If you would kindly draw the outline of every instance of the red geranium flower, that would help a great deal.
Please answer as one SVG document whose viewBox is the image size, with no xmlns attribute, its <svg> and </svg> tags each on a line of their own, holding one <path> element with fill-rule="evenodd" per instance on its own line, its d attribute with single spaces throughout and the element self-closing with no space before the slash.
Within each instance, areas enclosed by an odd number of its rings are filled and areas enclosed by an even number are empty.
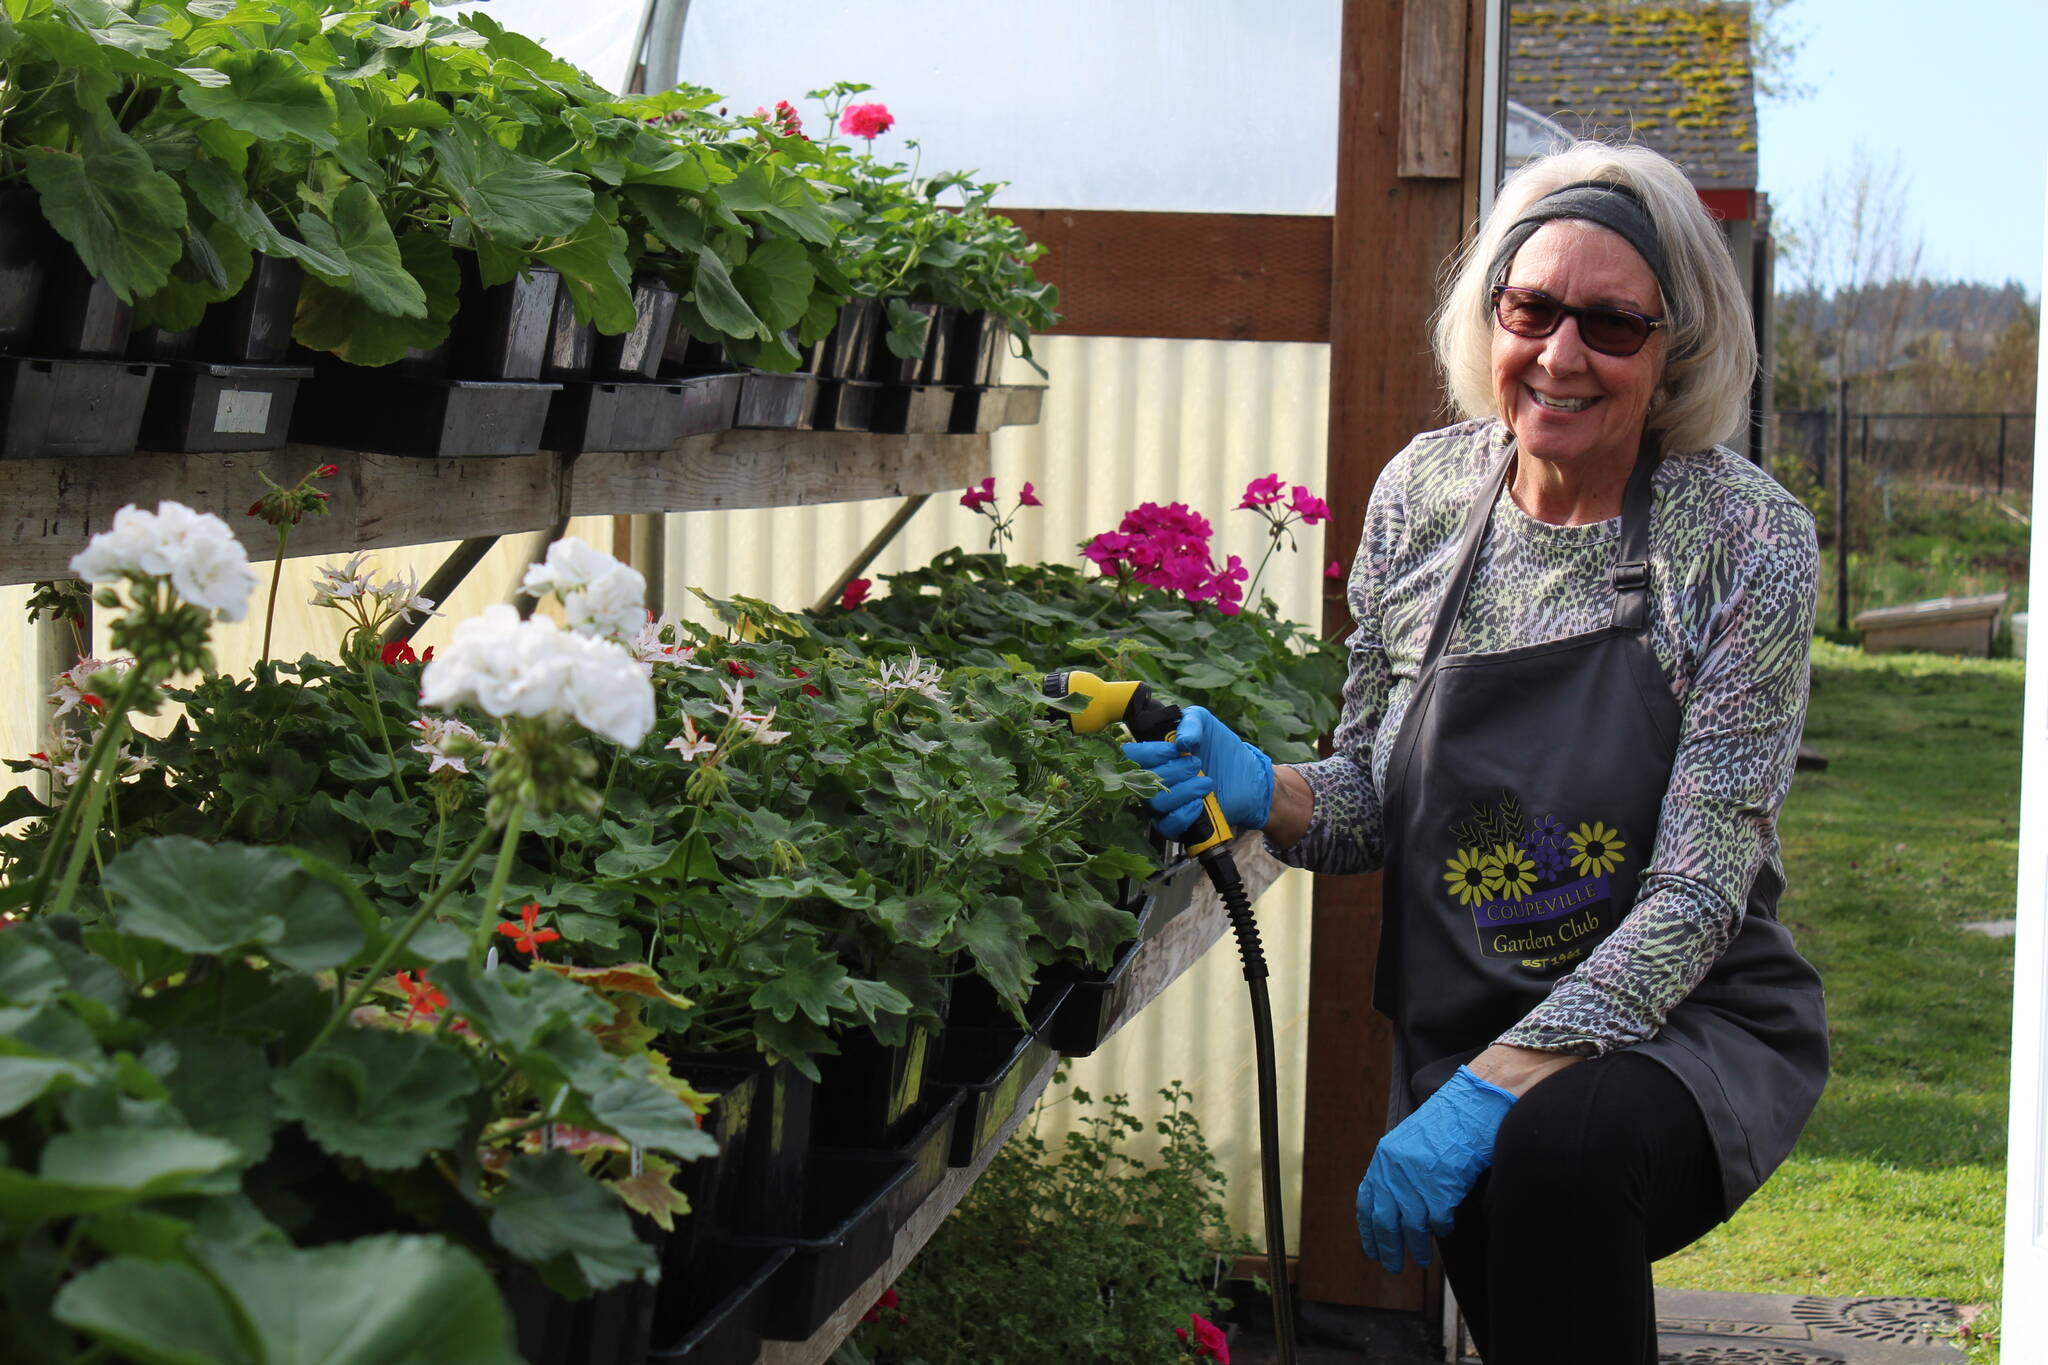
<svg viewBox="0 0 2048 1365">
<path fill-rule="evenodd" d="M 381 651 L 380 660 L 386 666 L 402 663 L 413 664 L 421 662 L 407 640 L 395 640 L 386 644 Z"/>
<path fill-rule="evenodd" d="M 1180 1340 L 1192 1344 L 1195 1358 L 1213 1360 L 1222 1365 L 1229 1365 L 1229 1354 L 1226 1334 L 1212 1323 L 1196 1314 L 1191 1313 L 1190 1318 L 1193 1329 L 1192 1340 L 1188 1328 L 1175 1328 L 1175 1334 Z"/>
<path fill-rule="evenodd" d="M 820 688 L 806 681 L 801 688 L 805 695 L 814 697 L 821 695 Z M 792 666 L 792 674 L 799 679 L 806 679 L 810 676 L 804 669 Z"/>
<path fill-rule="evenodd" d="M 727 670 L 732 677 L 752 679 L 757 676 L 755 670 L 741 661 L 733 659 L 729 659 L 724 662 Z"/>
<path fill-rule="evenodd" d="M 890 129 L 895 120 L 885 105 L 878 103 L 850 105 L 844 112 L 839 126 L 841 132 L 870 140 Z"/>
<path fill-rule="evenodd" d="M 850 610 L 859 606 L 865 601 L 872 584 L 871 580 L 864 578 L 854 578 L 847 583 L 840 596 L 839 605 L 842 609 Z"/>
<path fill-rule="evenodd" d="M 431 985 L 424 972 L 417 974 L 403 971 L 395 974 L 395 981 L 411 1003 L 403 1024 L 409 1026 L 415 1017 L 422 1015 L 432 1020 L 448 1003 L 447 995 Z"/>
<path fill-rule="evenodd" d="M 892 1286 L 884 1291 L 878 1300 L 862 1317 L 862 1324 L 870 1324 L 880 1321 L 883 1310 L 898 1310 L 900 1303 L 900 1297 L 897 1290 Z M 894 1320 L 898 1326 L 908 1325 L 909 1318 L 899 1311 L 894 1311 Z"/>
<path fill-rule="evenodd" d="M 535 922 L 539 909 L 537 903 L 528 903 L 521 908 L 519 923 L 502 922 L 496 927 L 499 934 L 512 938 L 517 949 L 538 958 L 538 944 L 561 939 L 559 932 L 551 928 L 536 929 Z"/>
</svg>

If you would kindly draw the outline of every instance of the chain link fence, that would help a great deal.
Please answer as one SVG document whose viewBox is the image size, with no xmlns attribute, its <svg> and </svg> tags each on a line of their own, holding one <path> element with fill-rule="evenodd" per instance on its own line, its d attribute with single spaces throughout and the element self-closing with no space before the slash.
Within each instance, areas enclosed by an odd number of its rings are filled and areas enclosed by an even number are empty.
<svg viewBox="0 0 2048 1365">
<path fill-rule="evenodd" d="M 1847 414 L 1851 483 L 1871 489 L 1889 518 L 1894 498 L 1920 493 L 2003 500 L 2023 508 L 2031 494 L 2035 424 L 2033 412 L 1959 413 L 1861 412 L 1851 409 Z M 1774 451 L 1779 461 L 1793 464 L 1820 489 L 1832 489 L 1831 467 L 1837 452 L 1837 413 L 1834 409 L 1778 410 Z"/>
</svg>

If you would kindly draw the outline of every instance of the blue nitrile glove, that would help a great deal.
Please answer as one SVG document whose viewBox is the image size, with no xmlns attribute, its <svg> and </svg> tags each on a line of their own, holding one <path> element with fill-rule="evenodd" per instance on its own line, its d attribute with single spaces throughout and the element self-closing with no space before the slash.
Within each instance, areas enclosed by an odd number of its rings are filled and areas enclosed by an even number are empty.
<svg viewBox="0 0 2048 1365">
<path fill-rule="evenodd" d="M 1174 741 L 1132 742 L 1122 746 L 1125 757 L 1153 772 L 1166 788 L 1149 799 L 1149 806 L 1159 816 L 1154 825 L 1163 837 L 1177 840 L 1202 813 L 1201 798 L 1214 791 L 1226 820 L 1236 829 L 1262 829 L 1270 816 L 1274 790 L 1273 762 L 1262 751 L 1245 741 L 1203 707 L 1184 708 Z"/>
<path fill-rule="evenodd" d="M 1404 1253 L 1419 1266 L 1431 1262 L 1430 1237 L 1451 1231 L 1454 1211 L 1491 1163 L 1497 1129 L 1517 1097 L 1462 1066 L 1429 1100 L 1382 1138 L 1356 1194 L 1358 1228 L 1365 1251 L 1394 1275 L 1404 1270 Z"/>
</svg>

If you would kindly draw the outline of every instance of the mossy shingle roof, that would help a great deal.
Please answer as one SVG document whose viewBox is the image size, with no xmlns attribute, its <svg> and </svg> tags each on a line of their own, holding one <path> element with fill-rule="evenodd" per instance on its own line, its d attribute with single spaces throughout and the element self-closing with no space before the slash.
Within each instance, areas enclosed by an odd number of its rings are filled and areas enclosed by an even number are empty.
<svg viewBox="0 0 2048 1365">
<path fill-rule="evenodd" d="M 1676 161 L 1700 189 L 1754 188 L 1757 178 L 1755 102 L 1749 51 L 1750 5 L 1732 0 L 1511 0 L 1507 96 L 1552 119 L 1573 134 L 1609 138 L 1628 135 Z"/>
</svg>

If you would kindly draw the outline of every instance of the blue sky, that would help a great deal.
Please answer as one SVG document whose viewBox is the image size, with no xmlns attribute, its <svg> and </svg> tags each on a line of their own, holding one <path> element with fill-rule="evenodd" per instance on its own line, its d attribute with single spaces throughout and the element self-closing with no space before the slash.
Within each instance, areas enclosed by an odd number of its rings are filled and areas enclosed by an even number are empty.
<svg viewBox="0 0 2048 1365">
<path fill-rule="evenodd" d="M 1870 158 L 1883 163 L 1895 153 L 1908 183 L 1903 224 L 1924 240 L 1923 274 L 1998 282 L 2016 278 L 2038 295 L 2042 280 L 2044 198 L 2048 198 L 2048 74 L 2041 62 L 2048 45 L 2048 0 L 1797 0 L 1785 13 L 1792 30 L 1805 36 L 1795 75 L 1814 90 L 1804 99 L 1760 103 L 1760 181 L 1779 215 L 1798 219 L 1827 175 L 1849 165 L 1860 143 Z"/>
</svg>

